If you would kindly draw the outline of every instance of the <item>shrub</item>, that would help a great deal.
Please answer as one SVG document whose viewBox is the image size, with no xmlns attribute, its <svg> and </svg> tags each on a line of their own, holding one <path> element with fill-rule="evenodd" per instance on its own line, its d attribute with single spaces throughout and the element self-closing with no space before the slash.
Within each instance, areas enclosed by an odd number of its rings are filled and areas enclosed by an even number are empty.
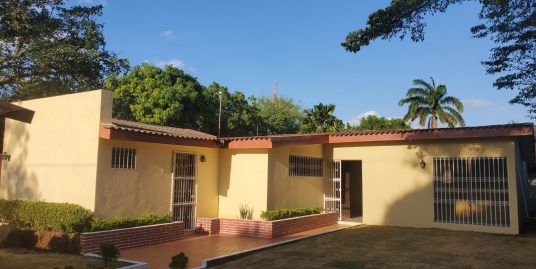
<svg viewBox="0 0 536 269">
<path fill-rule="evenodd" d="M 188 257 L 182 252 L 178 254 L 172 257 L 171 256 L 171 261 L 169 265 L 169 268 L 172 269 L 185 269 L 187 265 L 188 261 Z"/>
<path fill-rule="evenodd" d="M 240 214 L 240 218 L 243 219 L 251 220 L 253 219 L 253 215 L 254 211 L 253 207 L 249 207 L 247 204 L 240 204 L 239 209 Z"/>
<path fill-rule="evenodd" d="M 54 203 L 38 201 L 29 201 L 15 200 L 9 201 L 0 199 L 0 221 L 7 222 L 12 224 L 19 228 L 30 228 L 36 230 L 56 231 L 69 233 L 76 232 L 81 232 L 89 230 L 93 217 L 93 213 L 89 210 L 75 204 L 63 203 Z"/>
<path fill-rule="evenodd" d="M 104 242 L 99 245 L 99 247 L 104 264 L 105 269 L 106 268 L 109 262 L 116 262 L 120 254 L 119 250 L 114 244 L 106 242 Z"/>
<path fill-rule="evenodd" d="M 289 218 L 309 215 L 321 213 L 323 209 L 319 207 L 315 207 L 313 208 L 305 208 L 287 209 L 283 209 L 268 211 L 262 211 L 261 216 L 262 219 L 269 220 L 276 220 Z"/>
<path fill-rule="evenodd" d="M 172 217 L 169 215 L 162 216 L 150 214 L 137 217 L 128 217 L 106 218 L 94 218 L 91 228 L 91 231 L 98 231 L 111 230 L 125 228 L 135 227 L 139 226 L 159 224 L 172 222 Z"/>
</svg>

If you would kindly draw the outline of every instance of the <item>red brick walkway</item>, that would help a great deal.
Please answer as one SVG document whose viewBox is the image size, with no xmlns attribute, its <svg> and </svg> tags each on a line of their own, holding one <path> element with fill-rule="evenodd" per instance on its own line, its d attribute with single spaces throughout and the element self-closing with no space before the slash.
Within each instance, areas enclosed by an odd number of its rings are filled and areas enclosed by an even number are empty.
<svg viewBox="0 0 536 269">
<path fill-rule="evenodd" d="M 226 235 L 204 236 L 199 236 L 191 235 L 182 240 L 122 250 L 120 258 L 139 261 L 147 262 L 150 269 L 167 269 L 172 256 L 177 254 L 183 251 L 189 258 L 189 268 L 195 268 L 200 266 L 205 259 L 221 256 L 257 248 L 271 244 L 288 240 L 337 230 L 349 227 L 349 225 L 338 224 L 278 238 L 274 239 L 265 239 L 240 236 Z"/>
</svg>

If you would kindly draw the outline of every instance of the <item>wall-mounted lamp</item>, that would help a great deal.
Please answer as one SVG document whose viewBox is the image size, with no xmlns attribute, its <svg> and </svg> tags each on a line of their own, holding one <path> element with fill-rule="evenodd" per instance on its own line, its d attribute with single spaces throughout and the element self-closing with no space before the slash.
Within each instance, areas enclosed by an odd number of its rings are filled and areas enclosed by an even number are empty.
<svg viewBox="0 0 536 269">
<path fill-rule="evenodd" d="M 421 160 L 421 162 L 419 164 L 422 169 L 424 169 L 426 166 L 426 162 L 423 160 Z"/>
<path fill-rule="evenodd" d="M 12 156 L 7 153 L 8 152 L 3 152 L 5 153 L 1 154 L 2 160 L 9 161 L 10 161 L 11 157 Z"/>
<path fill-rule="evenodd" d="M 205 155 L 201 155 L 200 158 L 200 162 L 206 162 L 206 158 Z"/>
</svg>

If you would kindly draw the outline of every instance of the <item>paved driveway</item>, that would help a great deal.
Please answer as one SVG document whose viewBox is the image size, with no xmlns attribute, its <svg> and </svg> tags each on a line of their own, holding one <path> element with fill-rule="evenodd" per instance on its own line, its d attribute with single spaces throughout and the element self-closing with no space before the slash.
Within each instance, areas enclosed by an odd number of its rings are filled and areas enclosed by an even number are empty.
<svg viewBox="0 0 536 269">
<path fill-rule="evenodd" d="M 268 239 L 254 238 L 242 236 L 226 235 L 202 236 L 190 235 L 185 238 L 186 239 L 159 244 L 140 247 L 127 249 L 121 251 L 121 258 L 125 259 L 148 262 L 150 269 L 167 269 L 170 261 L 171 257 L 183 251 L 189 258 L 189 268 L 193 268 L 200 267 L 205 259 L 222 256 L 245 251 L 273 244 L 304 237 L 335 231 L 349 227 L 351 225 L 338 224 L 274 239 Z"/>
</svg>

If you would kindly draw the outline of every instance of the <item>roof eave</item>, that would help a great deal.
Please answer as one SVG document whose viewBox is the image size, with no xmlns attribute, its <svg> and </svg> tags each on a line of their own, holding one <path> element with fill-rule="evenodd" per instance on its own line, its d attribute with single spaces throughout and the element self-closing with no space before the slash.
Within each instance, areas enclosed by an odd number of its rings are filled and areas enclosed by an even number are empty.
<svg viewBox="0 0 536 269">
<path fill-rule="evenodd" d="M 99 130 L 99 138 L 109 140 L 119 140 L 152 143 L 163 144 L 178 145 L 191 146 L 213 148 L 219 148 L 220 146 L 217 140 L 200 139 L 192 138 L 188 138 L 165 135 L 157 134 L 152 134 L 121 129 L 114 128 L 109 125 L 102 125 Z"/>
</svg>

